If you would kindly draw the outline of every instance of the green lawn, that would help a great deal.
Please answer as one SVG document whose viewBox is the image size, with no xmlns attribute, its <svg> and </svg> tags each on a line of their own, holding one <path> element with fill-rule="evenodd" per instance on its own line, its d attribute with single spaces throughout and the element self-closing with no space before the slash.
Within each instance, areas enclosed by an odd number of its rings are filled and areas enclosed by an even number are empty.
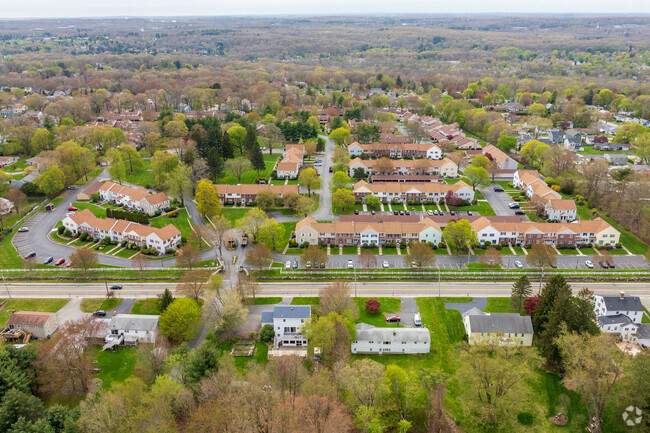
<svg viewBox="0 0 650 433">
<path fill-rule="evenodd" d="M 255 300 L 254 305 L 265 305 L 276 304 L 282 301 L 282 297 L 256 297 Z"/>
<path fill-rule="evenodd" d="M 0 268 L 4 269 L 19 268 L 23 267 L 23 259 L 18 253 L 11 242 L 13 238 L 17 232 L 15 231 L 7 236 L 0 243 Z"/>
<path fill-rule="evenodd" d="M 335 215 L 349 215 L 353 214 L 355 210 L 362 212 L 363 208 L 362 204 L 355 204 L 354 206 L 349 208 L 343 209 L 337 206 L 333 205 L 332 206 L 332 213 Z M 403 211 L 403 207 L 400 205 L 401 206 L 397 210 L 402 209 Z"/>
<path fill-rule="evenodd" d="M 104 170 L 104 167 L 97 167 L 91 172 L 86 176 L 84 178 L 83 176 L 75 182 L 75 185 L 84 185 L 101 174 Z"/>
<path fill-rule="evenodd" d="M 245 356 L 240 356 L 234 357 L 234 363 L 238 370 L 242 373 L 258 364 L 264 365 L 264 364 L 268 363 L 268 351 L 269 347 L 267 344 L 260 341 L 256 341 L 255 344 L 256 349 L 254 355 L 249 357 Z M 231 339 L 218 344 L 218 348 L 223 352 L 223 356 L 229 356 L 233 346 L 233 340 Z"/>
<path fill-rule="evenodd" d="M 359 317 L 356 321 L 356 323 L 366 323 L 378 327 L 399 327 L 400 325 L 396 323 L 387 323 L 385 319 L 385 314 L 399 313 L 401 310 L 401 301 L 399 298 L 381 297 L 377 297 L 373 298 L 353 298 L 358 307 L 359 311 Z M 376 299 L 381 305 L 380 309 L 377 313 L 373 314 L 368 313 L 365 309 L 365 302 L 370 299 Z"/>
<path fill-rule="evenodd" d="M 593 215 L 591 214 L 590 209 L 588 206 L 584 205 L 580 205 L 576 204 L 577 212 L 578 217 L 582 220 L 590 220 L 594 219 Z"/>
<path fill-rule="evenodd" d="M 0 312 L 0 326 L 4 329 L 7 320 L 12 314 L 13 310 L 20 311 L 52 312 L 56 312 L 68 303 L 69 299 L 14 299 L 16 298 L 7 300 Z"/>
<path fill-rule="evenodd" d="M 3 167 L 2 170 L 8 173 L 14 173 L 19 171 L 23 171 L 27 166 L 26 161 L 27 157 L 20 157 L 15 163 L 8 166 Z"/>
<path fill-rule="evenodd" d="M 318 297 L 294 297 L 292 300 L 291 305 L 310 305 L 314 306 L 319 304 L 320 298 Z"/>
<path fill-rule="evenodd" d="M 290 255 L 301 255 L 303 251 L 303 249 L 299 248 L 288 248 L 285 254 Z"/>
<path fill-rule="evenodd" d="M 579 255 L 577 249 L 572 248 L 570 249 L 557 249 L 560 251 L 561 255 Z"/>
<path fill-rule="evenodd" d="M 132 173 L 128 172 L 128 165 L 127 167 L 126 182 L 142 186 L 146 188 L 151 188 L 154 184 L 155 179 L 151 171 L 151 159 L 145 159 L 141 168 L 136 170 Z"/>
<path fill-rule="evenodd" d="M 510 306 L 510 297 L 487 297 L 487 306 L 484 311 L 487 313 L 511 313 Z"/>
<path fill-rule="evenodd" d="M 236 221 L 242 218 L 251 208 L 241 208 L 239 207 L 235 208 L 231 207 L 226 207 L 222 208 L 221 215 L 228 219 L 233 227 L 236 225 Z"/>
<path fill-rule="evenodd" d="M 80 211 L 86 209 L 90 210 L 96 217 L 101 218 L 106 218 L 106 209 L 100 206 L 93 203 L 83 201 L 85 202 L 76 202 L 71 206 L 77 207 Z"/>
<path fill-rule="evenodd" d="M 295 229 L 297 224 L 297 222 L 287 222 L 283 223 L 279 223 L 284 226 L 285 230 L 285 232 L 284 236 L 282 240 L 281 247 L 279 248 L 280 252 L 283 250 L 288 243 L 290 239 L 292 232 L 296 230 Z"/>
<path fill-rule="evenodd" d="M 627 255 L 627 253 L 624 249 L 620 248 L 621 249 L 612 249 L 608 251 L 611 255 Z"/>
<path fill-rule="evenodd" d="M 269 178 L 276 161 L 280 156 L 280 154 L 274 154 L 272 155 L 264 154 L 266 169 L 262 171 L 260 171 L 259 176 L 256 170 L 250 169 L 250 162 L 245 158 L 240 157 L 235 159 L 242 159 L 249 163 L 248 168 L 243 173 L 240 181 L 238 181 L 237 177 L 233 174 L 228 165 L 231 160 L 225 161 L 225 175 L 221 178 L 217 179 L 216 184 L 252 184 L 256 183 L 256 179 L 259 177 Z"/>
<path fill-rule="evenodd" d="M 102 310 L 106 311 L 111 310 L 118 306 L 122 300 L 121 298 L 84 298 L 81 303 L 81 311 L 87 313 L 91 313 L 97 310 Z"/>
<path fill-rule="evenodd" d="M 147 298 L 145 299 L 140 299 L 135 302 L 131 310 L 131 314 L 156 315 L 160 315 L 160 304 L 158 298 Z"/>
<path fill-rule="evenodd" d="M 580 248 L 580 251 L 585 255 L 594 255 L 596 254 L 596 250 L 593 248 Z"/>
<path fill-rule="evenodd" d="M 124 249 L 113 255 L 116 257 L 124 258 L 129 259 L 139 252 L 139 250 L 125 249 Z"/>
<path fill-rule="evenodd" d="M 519 247 L 513 247 L 517 255 L 524 255 L 524 251 L 523 248 Z"/>
<path fill-rule="evenodd" d="M 2 223 L 5 228 L 11 227 L 15 224 L 32 210 L 35 206 L 37 204 L 41 202 L 41 200 L 29 200 L 21 207 L 20 212 L 11 214 L 3 217 Z"/>
<path fill-rule="evenodd" d="M 465 212 L 469 211 L 476 212 L 483 216 L 491 216 L 496 215 L 494 211 L 487 201 L 482 201 L 475 205 L 460 206 L 453 209 L 458 212 Z"/>
<path fill-rule="evenodd" d="M 382 255 L 397 255 L 397 248 L 382 248 Z M 437 251 L 436 249 L 436 253 L 437 255 Z"/>
<path fill-rule="evenodd" d="M 172 218 L 160 217 L 150 220 L 151 227 L 161 228 L 169 224 L 173 224 L 181 233 L 182 238 L 189 239 L 192 229 L 190 225 L 189 216 L 186 209 L 178 209 L 178 215 L 176 218 Z"/>
<path fill-rule="evenodd" d="M 355 245 L 355 247 L 343 247 L 343 254 L 353 255 L 357 255 L 358 253 L 358 249 Z"/>
<path fill-rule="evenodd" d="M 95 366 L 101 370 L 95 377 L 102 379 L 102 389 L 110 389 L 113 383 L 120 383 L 132 376 L 135 370 L 136 362 L 136 350 L 131 348 L 119 347 L 114 351 L 102 351 L 101 345 L 94 348 L 88 351 L 93 354 L 97 362 Z"/>
<path fill-rule="evenodd" d="M 617 221 L 610 217 L 606 216 L 603 212 L 598 210 L 597 213 L 601 218 L 607 222 L 617 230 L 621 233 L 620 238 L 620 242 L 633 254 L 643 255 L 648 249 L 648 245 L 645 243 L 635 235 L 624 229 Z"/>
</svg>

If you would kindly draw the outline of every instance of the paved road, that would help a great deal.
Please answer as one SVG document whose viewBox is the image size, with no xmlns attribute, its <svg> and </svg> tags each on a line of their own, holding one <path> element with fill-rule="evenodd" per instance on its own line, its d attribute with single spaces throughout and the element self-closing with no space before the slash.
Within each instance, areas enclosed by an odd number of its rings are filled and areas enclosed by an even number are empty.
<svg viewBox="0 0 650 433">
<path fill-rule="evenodd" d="M 325 152 L 323 158 L 323 166 L 320 167 L 321 171 L 322 186 L 320 193 L 319 208 L 310 216 L 318 221 L 333 220 L 339 218 L 332 215 L 332 203 L 331 205 L 332 194 L 329 185 L 332 175 L 329 171 L 329 169 L 333 164 L 331 160 L 334 152 L 335 146 L 334 142 L 324 135 L 319 137 L 324 139 L 326 143 Z"/>
<path fill-rule="evenodd" d="M 479 190 L 483 195 L 498 216 L 514 216 L 516 209 L 510 209 L 508 204 L 514 201 L 506 192 L 494 192 L 493 187 L 499 185 L 493 184 L 488 187 Z"/>
<path fill-rule="evenodd" d="M 509 296 L 513 282 L 443 282 L 439 285 L 435 282 L 360 282 L 356 284 L 356 296 L 389 296 L 404 297 L 437 296 L 439 289 L 442 296 L 471 296 L 476 297 Z M 58 298 L 85 297 L 103 297 L 105 293 L 104 283 L 76 284 L 29 283 L 23 284 L 11 283 L 8 287 L 13 297 L 47 297 Z M 329 283 L 304 283 L 280 282 L 278 283 L 261 283 L 261 296 L 280 296 L 284 297 L 303 296 L 316 296 Z M 576 283 L 571 286 L 576 292 L 585 286 L 597 293 L 615 294 L 622 290 L 631 295 L 650 297 L 650 286 L 646 283 L 623 283 L 600 282 L 596 283 Z M 175 282 L 168 283 L 124 283 L 123 288 L 116 296 L 125 298 L 152 297 L 163 292 L 166 287 L 175 291 Z M 0 297 L 7 297 L 5 286 L 0 284 Z"/>
</svg>

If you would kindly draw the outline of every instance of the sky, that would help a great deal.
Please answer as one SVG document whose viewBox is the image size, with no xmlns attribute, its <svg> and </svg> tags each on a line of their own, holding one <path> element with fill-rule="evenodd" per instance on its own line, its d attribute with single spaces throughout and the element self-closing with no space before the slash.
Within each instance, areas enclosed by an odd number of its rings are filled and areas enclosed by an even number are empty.
<svg viewBox="0 0 650 433">
<path fill-rule="evenodd" d="M 650 1 L 645 0 L 469 0 L 329 0 L 320 2 L 307 0 L 239 0 L 235 1 L 213 0 L 191 0 L 187 1 L 169 0 L 0 0 L 0 19 L 36 17 L 40 18 L 122 16 L 205 16 L 228 15 L 284 15 L 288 14 L 311 15 L 373 14 L 500 13 L 546 13 L 623 14 L 650 14 Z"/>
</svg>

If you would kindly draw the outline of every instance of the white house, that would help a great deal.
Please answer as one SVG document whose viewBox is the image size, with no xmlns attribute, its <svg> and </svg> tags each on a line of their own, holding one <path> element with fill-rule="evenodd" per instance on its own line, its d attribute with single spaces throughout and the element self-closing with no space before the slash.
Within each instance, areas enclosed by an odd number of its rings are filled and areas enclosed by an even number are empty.
<svg viewBox="0 0 650 433">
<path fill-rule="evenodd" d="M 261 326 L 268 324 L 272 325 L 275 332 L 274 343 L 274 348 L 285 347 L 307 347 L 308 341 L 302 332 L 302 327 L 310 320 L 311 314 L 311 305 L 276 305 L 272 311 L 262 311 Z"/>
<path fill-rule="evenodd" d="M 532 321 L 529 316 L 524 316 L 514 313 L 484 313 L 476 308 L 472 308 L 463 314 L 463 322 L 470 346 L 495 341 L 500 345 L 509 345 L 532 346 L 533 334 Z"/>
<path fill-rule="evenodd" d="M 353 193 L 357 202 L 361 201 L 366 195 L 373 195 L 379 198 L 384 203 L 395 201 L 398 202 L 414 200 L 438 202 L 442 199 L 444 199 L 449 191 L 453 192 L 461 199 L 470 202 L 474 200 L 474 190 L 464 182 L 460 181 L 454 184 L 445 184 L 432 182 L 414 183 L 393 182 L 377 183 L 370 184 L 362 180 L 356 183 L 353 187 Z"/>
<path fill-rule="evenodd" d="M 139 343 L 155 343 L 158 332 L 158 327 L 159 315 L 124 314 L 119 314 L 111 318 L 109 327 L 110 333 L 106 338 L 106 342 L 123 336 L 125 342 L 133 341 L 135 346 Z"/>
<path fill-rule="evenodd" d="M 356 336 L 351 345 L 351 353 L 378 354 L 387 353 L 394 354 L 421 354 L 430 352 L 430 333 L 428 329 L 424 328 L 378 328 L 365 323 L 360 323 L 356 325 Z"/>
<path fill-rule="evenodd" d="M 98 191 L 102 200 L 109 201 L 113 201 L 119 204 L 123 204 L 126 208 L 130 208 L 147 214 L 152 215 L 158 210 L 162 210 L 170 206 L 170 201 L 168 196 L 163 192 L 159 192 L 151 195 L 149 191 L 141 187 L 133 188 L 107 181 L 100 187 Z"/>
<path fill-rule="evenodd" d="M 620 335 L 623 341 L 632 342 L 636 342 L 639 325 L 634 323 L 629 317 L 623 314 L 617 314 L 619 315 L 599 316 L 598 315 L 596 323 L 602 332 L 612 333 L 616 333 Z"/>
<path fill-rule="evenodd" d="M 610 295 L 595 295 L 594 300 L 594 311 L 599 318 L 602 316 L 617 316 L 622 315 L 627 316 L 632 323 L 639 324 L 641 323 L 644 310 L 640 298 L 635 296 L 625 296 L 625 293 L 621 291 L 618 296 Z"/>
<path fill-rule="evenodd" d="M 563 199 L 549 199 L 545 205 L 545 211 L 548 216 L 549 220 L 561 222 L 568 222 L 575 221 L 577 217 L 577 208 L 575 203 L 573 200 Z"/>
</svg>

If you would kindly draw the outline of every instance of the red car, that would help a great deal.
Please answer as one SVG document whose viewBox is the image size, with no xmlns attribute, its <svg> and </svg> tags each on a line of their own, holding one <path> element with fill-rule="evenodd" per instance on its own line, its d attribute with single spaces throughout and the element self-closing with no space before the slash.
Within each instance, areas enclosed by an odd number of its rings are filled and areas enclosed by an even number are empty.
<svg viewBox="0 0 650 433">
<path fill-rule="evenodd" d="M 70 211 L 77 211 L 78 209 L 78 208 L 73 206 L 69 206 L 67 210 Z"/>
<path fill-rule="evenodd" d="M 55 265 L 58 266 L 63 264 L 64 262 L 65 264 L 65 259 L 63 258 L 61 258 L 55 262 Z"/>
<path fill-rule="evenodd" d="M 72 262 L 68 262 L 66 265 L 67 268 L 68 266 L 68 268 L 72 266 Z"/>
<path fill-rule="evenodd" d="M 400 316 L 396 315 L 390 315 L 386 317 L 386 321 L 390 323 L 398 323 L 401 321 Z"/>
</svg>

